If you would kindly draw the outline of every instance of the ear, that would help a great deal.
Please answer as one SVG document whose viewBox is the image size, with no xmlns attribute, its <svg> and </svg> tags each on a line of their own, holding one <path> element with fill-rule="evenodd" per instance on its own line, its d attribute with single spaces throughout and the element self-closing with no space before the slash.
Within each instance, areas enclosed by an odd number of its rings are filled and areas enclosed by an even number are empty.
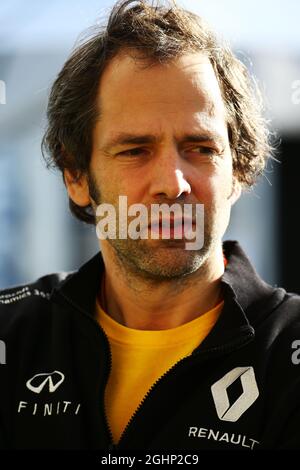
<svg viewBox="0 0 300 470">
<path fill-rule="evenodd" d="M 234 175 L 233 178 L 232 191 L 230 197 L 229 195 L 229 200 L 232 206 L 234 205 L 241 195 L 242 189 L 241 184 Z"/>
<path fill-rule="evenodd" d="M 76 205 L 84 207 L 90 204 L 91 200 L 89 194 L 89 189 L 88 185 L 87 176 L 83 174 L 79 176 L 73 174 L 70 170 L 66 169 L 64 171 L 64 179 L 69 197 Z"/>
</svg>

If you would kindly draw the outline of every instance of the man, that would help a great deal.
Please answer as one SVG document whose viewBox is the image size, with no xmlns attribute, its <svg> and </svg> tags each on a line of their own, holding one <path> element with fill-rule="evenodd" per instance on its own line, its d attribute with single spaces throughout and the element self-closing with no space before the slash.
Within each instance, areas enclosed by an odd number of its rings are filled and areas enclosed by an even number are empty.
<svg viewBox="0 0 300 470">
<path fill-rule="evenodd" d="M 300 336 L 299 323 L 300 303 L 298 297 L 268 285 L 260 279 L 237 242 L 222 242 L 232 207 L 246 185 L 251 186 L 263 171 L 270 149 L 267 130 L 246 69 L 225 46 L 220 44 L 203 20 L 175 6 L 151 5 L 142 1 L 127 0 L 115 4 L 106 27 L 80 46 L 66 63 L 53 86 L 48 109 L 49 126 L 43 142 L 51 163 L 62 171 L 72 211 L 81 221 L 96 224 L 102 251 L 75 273 L 47 275 L 32 284 L 3 291 L 0 297 L 0 333 L 6 346 L 7 364 L 1 366 L 1 443 L 4 448 L 67 449 L 157 449 L 172 450 L 293 448 L 299 445 L 299 372 L 292 358 L 292 343 Z M 124 232 L 124 205 L 120 205 L 120 196 L 126 199 L 127 209 L 142 204 L 148 216 L 154 204 L 193 209 L 192 215 L 179 217 L 163 209 L 154 220 L 140 223 L 140 236 L 129 236 L 134 213 L 128 209 Z M 103 208 L 114 208 L 115 220 L 118 235 L 106 236 L 102 222 Z M 187 250 L 186 222 L 195 238 L 202 233 L 199 245 Z"/>
</svg>

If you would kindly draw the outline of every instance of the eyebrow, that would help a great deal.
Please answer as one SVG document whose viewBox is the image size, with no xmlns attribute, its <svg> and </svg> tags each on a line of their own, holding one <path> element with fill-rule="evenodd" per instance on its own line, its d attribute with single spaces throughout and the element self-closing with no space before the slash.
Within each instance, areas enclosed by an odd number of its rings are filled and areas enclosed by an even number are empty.
<svg viewBox="0 0 300 470">
<path fill-rule="evenodd" d="M 148 134 L 143 135 L 139 135 L 128 133 L 120 133 L 115 136 L 108 141 L 100 150 L 107 152 L 113 148 L 117 146 L 127 145 L 131 145 L 156 144 L 161 142 L 163 138 Z M 215 132 L 208 132 L 210 133 L 190 134 L 190 133 L 182 135 L 178 140 L 184 142 L 198 143 L 201 142 L 215 142 L 220 145 L 224 145 L 224 140 L 221 135 Z"/>
</svg>

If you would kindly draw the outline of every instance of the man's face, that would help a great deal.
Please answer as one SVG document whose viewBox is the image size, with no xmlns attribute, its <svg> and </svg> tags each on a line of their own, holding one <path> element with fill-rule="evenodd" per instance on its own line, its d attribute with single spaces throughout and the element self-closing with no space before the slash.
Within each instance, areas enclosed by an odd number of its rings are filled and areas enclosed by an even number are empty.
<svg viewBox="0 0 300 470">
<path fill-rule="evenodd" d="M 151 204 L 194 204 L 204 204 L 205 231 L 203 248 L 196 250 L 186 250 L 183 240 L 145 239 L 114 239 L 102 241 L 102 247 L 112 250 L 122 264 L 145 278 L 164 280 L 181 277 L 198 270 L 213 251 L 219 246 L 229 220 L 231 205 L 237 197 L 231 195 L 233 186 L 232 159 L 227 130 L 226 113 L 218 82 L 211 64 L 206 56 L 201 53 L 186 54 L 172 63 L 142 68 L 140 62 L 123 53 L 112 60 L 105 70 L 99 85 L 98 104 L 100 111 L 100 117 L 94 129 L 90 173 L 94 188 L 91 194 L 94 198 L 95 206 L 104 202 L 114 205 L 118 214 L 119 195 L 127 196 L 127 204 L 143 203 L 150 211 Z"/>
</svg>

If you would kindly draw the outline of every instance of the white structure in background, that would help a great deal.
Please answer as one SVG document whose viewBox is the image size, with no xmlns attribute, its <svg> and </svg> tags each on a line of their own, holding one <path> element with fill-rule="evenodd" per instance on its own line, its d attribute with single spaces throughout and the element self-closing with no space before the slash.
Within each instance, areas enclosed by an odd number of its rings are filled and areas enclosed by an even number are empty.
<svg viewBox="0 0 300 470">
<path fill-rule="evenodd" d="M 0 105 L 2 105 L 6 104 L 6 85 L 4 81 L 2 80 L 0 80 Z"/>
</svg>

